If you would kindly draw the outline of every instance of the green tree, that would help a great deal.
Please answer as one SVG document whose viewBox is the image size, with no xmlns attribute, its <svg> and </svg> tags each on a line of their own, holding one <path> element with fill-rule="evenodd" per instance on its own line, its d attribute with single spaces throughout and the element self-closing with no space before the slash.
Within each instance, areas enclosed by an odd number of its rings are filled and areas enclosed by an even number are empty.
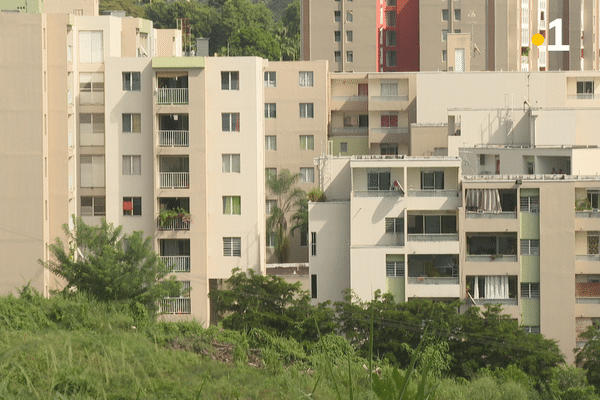
<svg viewBox="0 0 600 400">
<path fill-rule="evenodd" d="M 287 221 L 288 215 L 299 201 L 306 196 L 305 192 L 295 186 L 300 176 L 299 174 L 293 175 L 287 169 L 283 169 L 278 175 L 272 175 L 267 178 L 266 185 L 271 194 L 276 195 L 276 204 L 272 209 L 272 213 L 267 220 L 267 232 L 275 234 L 275 252 L 280 263 L 285 263 L 287 260 L 289 247 L 288 228 L 288 223 Z"/>
<path fill-rule="evenodd" d="M 551 369 L 550 373 L 550 377 L 546 383 L 542 387 L 540 391 L 543 398 L 566 400 L 599 400 L 600 398 L 596 393 L 594 386 L 589 385 L 586 376 L 586 371 L 577 367 L 562 365 Z"/>
<path fill-rule="evenodd" d="M 286 28 L 289 36 L 291 37 L 295 37 L 300 35 L 300 0 L 295 0 L 289 4 L 285 10 L 282 19 L 283 24 Z"/>
<path fill-rule="evenodd" d="M 99 8 L 100 12 L 105 11 L 121 10 L 126 12 L 127 16 L 138 17 L 144 18 L 144 9 L 142 5 L 138 1 L 132 0 L 101 0 L 99 4 Z"/>
<path fill-rule="evenodd" d="M 332 333 L 335 327 L 332 309 L 325 303 L 317 307 L 310 305 L 310 297 L 306 291 L 302 291 L 300 281 L 294 284 L 285 282 L 282 278 L 275 276 L 263 276 L 249 269 L 247 274 L 238 269 L 234 269 L 230 278 L 224 282 L 227 289 L 212 291 L 208 294 L 216 306 L 217 312 L 225 316 L 223 320 L 223 328 L 244 331 L 254 328 L 259 328 L 270 334 L 295 338 L 298 342 L 318 340 L 317 330 L 314 320 L 316 319 L 322 334 Z"/>
<path fill-rule="evenodd" d="M 600 393 L 600 341 L 598 325 L 595 324 L 588 327 L 586 331 L 580 334 L 580 338 L 586 341 L 584 347 L 575 349 L 576 361 L 577 365 L 581 365 L 586 372 L 588 382 L 595 387 L 597 392 Z"/>
<path fill-rule="evenodd" d="M 74 289 L 88 294 L 100 301 L 124 301 L 128 300 L 145 304 L 152 310 L 156 301 L 167 296 L 180 296 L 182 285 L 173 278 L 163 279 L 169 272 L 158 256 L 152 249 L 151 238 L 143 239 L 142 231 L 136 231 L 131 235 L 121 234 L 122 226 L 116 227 L 102 219 L 100 226 L 88 226 L 79 218 L 73 217 L 74 229 L 70 230 L 67 224 L 62 225 L 69 242 L 66 247 L 59 238 L 49 247 L 53 258 L 49 262 L 38 261 L 46 268 L 68 281 L 63 292 L 68 293 Z"/>
</svg>

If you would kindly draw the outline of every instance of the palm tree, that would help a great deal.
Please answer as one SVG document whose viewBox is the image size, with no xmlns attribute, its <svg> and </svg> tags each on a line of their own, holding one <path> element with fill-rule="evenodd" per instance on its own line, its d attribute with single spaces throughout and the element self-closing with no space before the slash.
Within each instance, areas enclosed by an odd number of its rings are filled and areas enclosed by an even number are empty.
<svg viewBox="0 0 600 400">
<path fill-rule="evenodd" d="M 289 240 L 287 236 L 287 215 L 297 203 L 302 198 L 306 196 L 304 191 L 295 186 L 301 174 L 292 175 L 286 168 L 277 175 L 272 175 L 267 178 L 266 185 L 270 192 L 277 197 L 276 201 L 276 205 L 272 207 L 272 213 L 267 220 L 267 230 L 268 234 L 275 233 L 275 252 L 277 255 L 279 263 L 287 262 L 289 246 Z"/>
</svg>

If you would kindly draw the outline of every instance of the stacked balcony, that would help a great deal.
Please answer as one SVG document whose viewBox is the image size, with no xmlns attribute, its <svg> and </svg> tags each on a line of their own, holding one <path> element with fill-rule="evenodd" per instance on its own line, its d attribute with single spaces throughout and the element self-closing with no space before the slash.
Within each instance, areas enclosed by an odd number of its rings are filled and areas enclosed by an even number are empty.
<svg viewBox="0 0 600 400">
<path fill-rule="evenodd" d="M 159 127 L 158 134 L 158 146 L 163 147 L 189 147 L 189 119 L 188 114 L 158 114 L 158 120 Z"/>
<path fill-rule="evenodd" d="M 186 156 L 159 156 L 159 189 L 189 189 L 189 156 L 185 155 Z"/>
<path fill-rule="evenodd" d="M 189 103 L 188 88 L 188 78 L 187 73 L 182 73 L 181 75 L 164 77 L 159 76 L 157 77 L 158 85 L 156 96 L 156 105 L 181 105 Z"/>
</svg>

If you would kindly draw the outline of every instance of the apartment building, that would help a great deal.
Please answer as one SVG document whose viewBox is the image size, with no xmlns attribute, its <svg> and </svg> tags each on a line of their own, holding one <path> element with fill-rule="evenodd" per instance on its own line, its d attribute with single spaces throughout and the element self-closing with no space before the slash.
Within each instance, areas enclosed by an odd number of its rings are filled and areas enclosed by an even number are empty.
<svg viewBox="0 0 600 400">
<path fill-rule="evenodd" d="M 567 1 L 549 2 L 545 0 L 505 0 L 488 3 L 471 0 L 419 0 L 381 0 L 377 1 L 359 0 L 329 0 L 325 1 L 303 0 L 301 8 L 301 59 L 306 60 L 329 59 L 331 72 L 448 71 L 517 71 L 598 70 L 598 3 L 591 0 L 576 3 Z M 547 38 L 542 46 L 532 45 L 531 37 L 538 32 Z"/>
</svg>

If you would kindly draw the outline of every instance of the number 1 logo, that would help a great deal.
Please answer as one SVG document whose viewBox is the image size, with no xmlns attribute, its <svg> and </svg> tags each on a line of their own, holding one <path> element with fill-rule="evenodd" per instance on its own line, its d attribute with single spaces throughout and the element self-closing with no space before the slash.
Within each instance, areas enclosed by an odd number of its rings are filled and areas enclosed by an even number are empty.
<svg viewBox="0 0 600 400">
<path fill-rule="evenodd" d="M 548 51 L 569 51 L 569 45 L 562 45 L 562 18 L 558 18 L 549 23 L 549 28 L 550 32 L 555 27 L 554 35 L 554 39 L 555 45 L 548 45 Z"/>
</svg>

